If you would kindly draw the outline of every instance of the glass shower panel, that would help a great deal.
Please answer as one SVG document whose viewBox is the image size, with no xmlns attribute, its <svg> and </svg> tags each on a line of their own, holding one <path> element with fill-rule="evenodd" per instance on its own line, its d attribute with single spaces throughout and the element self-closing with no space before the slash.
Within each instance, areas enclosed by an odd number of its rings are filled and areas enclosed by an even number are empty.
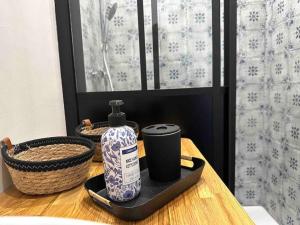
<svg viewBox="0 0 300 225">
<path fill-rule="evenodd" d="M 212 87 L 212 9 L 211 0 L 187 0 L 183 1 L 157 0 L 158 10 L 159 42 L 160 64 L 160 85 L 161 89 L 187 88 L 206 87 Z"/>
<path fill-rule="evenodd" d="M 120 91 L 141 90 L 141 80 L 140 63 L 138 22 L 137 13 L 137 0 L 118 1 L 116 0 L 80 0 L 80 10 L 81 18 L 82 38 L 83 54 L 86 88 L 86 92 Z M 82 74 L 76 74 L 76 76 L 82 76 Z"/>
<path fill-rule="evenodd" d="M 124 1 L 114 0 L 79 0 L 83 59 L 82 72 L 76 71 L 77 86 L 83 87 L 80 91 L 92 92 L 123 91 L 141 90 L 141 78 L 140 57 L 137 0 L 128 0 Z M 212 0 L 157 0 L 158 31 L 159 45 L 159 81 L 161 89 L 212 87 Z M 153 54 L 152 9 L 151 0 L 144 0 L 144 13 L 147 86 L 147 90 L 154 89 L 154 71 Z"/>
</svg>

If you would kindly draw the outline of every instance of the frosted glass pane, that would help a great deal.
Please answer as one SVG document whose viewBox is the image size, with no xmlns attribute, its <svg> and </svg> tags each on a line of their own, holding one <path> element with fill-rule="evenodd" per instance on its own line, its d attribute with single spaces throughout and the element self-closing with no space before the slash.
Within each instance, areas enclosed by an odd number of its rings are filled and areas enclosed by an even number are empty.
<svg viewBox="0 0 300 225">
<path fill-rule="evenodd" d="M 86 92 L 97 91 L 118 91 L 141 90 L 141 77 L 140 70 L 138 20 L 137 15 L 137 4 L 136 0 L 125 1 L 95 0 L 80 0 L 80 6 L 84 63 L 86 86 Z"/>
</svg>

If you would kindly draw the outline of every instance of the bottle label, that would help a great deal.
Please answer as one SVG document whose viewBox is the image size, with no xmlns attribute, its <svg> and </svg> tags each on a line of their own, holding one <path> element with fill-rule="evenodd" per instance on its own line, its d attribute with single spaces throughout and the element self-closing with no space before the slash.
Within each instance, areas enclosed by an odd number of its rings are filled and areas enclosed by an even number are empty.
<svg viewBox="0 0 300 225">
<path fill-rule="evenodd" d="M 126 185 L 137 181 L 140 177 L 139 159 L 138 157 L 137 144 L 129 146 L 122 148 L 120 148 L 121 163 L 122 171 L 122 175 L 123 185 Z"/>
</svg>

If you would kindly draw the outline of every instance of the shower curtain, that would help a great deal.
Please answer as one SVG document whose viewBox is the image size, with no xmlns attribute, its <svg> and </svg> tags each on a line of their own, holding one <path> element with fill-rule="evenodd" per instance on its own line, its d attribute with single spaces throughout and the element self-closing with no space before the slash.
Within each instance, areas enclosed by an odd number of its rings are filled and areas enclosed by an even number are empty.
<svg viewBox="0 0 300 225">
<path fill-rule="evenodd" d="M 237 63 L 237 103 L 236 118 L 237 122 L 236 133 L 236 171 L 235 194 L 240 202 L 244 205 L 263 205 L 273 217 L 281 224 L 295 225 L 300 224 L 300 0 L 238 0 Z"/>
</svg>

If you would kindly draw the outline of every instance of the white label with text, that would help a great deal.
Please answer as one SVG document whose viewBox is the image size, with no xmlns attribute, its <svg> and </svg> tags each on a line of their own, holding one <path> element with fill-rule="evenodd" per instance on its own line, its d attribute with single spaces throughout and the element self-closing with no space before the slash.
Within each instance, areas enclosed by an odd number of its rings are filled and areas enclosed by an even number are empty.
<svg viewBox="0 0 300 225">
<path fill-rule="evenodd" d="M 121 160 L 122 174 L 123 185 L 125 185 L 136 182 L 140 177 L 139 159 L 138 156 L 137 146 L 136 144 L 134 145 L 128 146 L 120 149 Z"/>
</svg>

